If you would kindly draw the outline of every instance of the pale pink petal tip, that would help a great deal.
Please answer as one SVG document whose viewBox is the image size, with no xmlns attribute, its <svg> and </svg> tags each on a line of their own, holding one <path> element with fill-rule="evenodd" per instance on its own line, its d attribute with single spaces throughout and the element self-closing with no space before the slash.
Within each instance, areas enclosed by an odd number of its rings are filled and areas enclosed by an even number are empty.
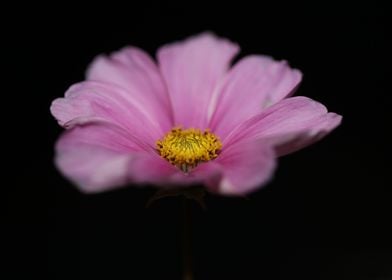
<svg viewBox="0 0 392 280">
<path fill-rule="evenodd" d="M 337 127 L 341 124 L 342 120 L 342 116 L 335 113 L 328 113 L 323 116 L 317 121 L 313 123 L 313 124 L 309 129 L 305 129 L 301 132 L 296 133 L 296 135 L 292 134 L 289 140 L 282 144 L 276 146 L 277 154 L 278 156 L 282 156 L 287 154 L 292 153 L 306 147 L 321 140 L 330 133 Z"/>
<path fill-rule="evenodd" d="M 279 102 L 244 122 L 231 132 L 229 136 L 224 139 L 224 144 L 228 145 L 242 139 L 261 139 L 268 143 L 276 148 L 278 156 L 290 153 L 313 143 L 326 135 L 340 124 L 342 117 L 334 113 L 329 113 L 324 105 L 307 97 L 298 96 L 285 99 Z"/>
<path fill-rule="evenodd" d="M 109 150 L 86 145 L 84 145 L 66 150 L 58 149 L 55 161 L 57 168 L 77 186 L 82 192 L 89 193 L 94 193 L 111 190 L 125 185 L 127 183 L 128 173 L 128 166 L 131 160 L 131 156 L 124 154 L 114 152 Z"/>
</svg>

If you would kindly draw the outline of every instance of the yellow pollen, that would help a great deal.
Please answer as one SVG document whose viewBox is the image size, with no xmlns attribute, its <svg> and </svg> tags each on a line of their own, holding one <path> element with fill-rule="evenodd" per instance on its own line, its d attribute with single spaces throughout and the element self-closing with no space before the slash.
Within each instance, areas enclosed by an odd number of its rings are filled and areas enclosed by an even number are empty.
<svg viewBox="0 0 392 280">
<path fill-rule="evenodd" d="M 156 142 L 158 152 L 161 156 L 172 164 L 176 166 L 186 173 L 191 169 L 195 167 L 200 163 L 209 161 L 214 159 L 217 157 L 222 145 L 218 137 L 214 134 L 206 130 L 203 132 L 198 129 L 191 128 L 183 130 L 182 128 L 174 128 L 164 136 L 163 139 Z"/>
</svg>

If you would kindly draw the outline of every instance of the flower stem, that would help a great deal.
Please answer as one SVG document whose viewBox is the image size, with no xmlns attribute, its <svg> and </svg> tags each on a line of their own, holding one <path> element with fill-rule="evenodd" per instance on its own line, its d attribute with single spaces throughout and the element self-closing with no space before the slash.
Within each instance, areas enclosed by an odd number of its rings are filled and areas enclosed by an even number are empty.
<svg viewBox="0 0 392 280">
<path fill-rule="evenodd" d="M 192 269 L 191 245 L 191 211 L 189 203 L 189 198 L 188 200 L 185 196 L 183 199 L 183 237 L 182 235 L 183 247 L 183 280 L 193 280 Z"/>
</svg>

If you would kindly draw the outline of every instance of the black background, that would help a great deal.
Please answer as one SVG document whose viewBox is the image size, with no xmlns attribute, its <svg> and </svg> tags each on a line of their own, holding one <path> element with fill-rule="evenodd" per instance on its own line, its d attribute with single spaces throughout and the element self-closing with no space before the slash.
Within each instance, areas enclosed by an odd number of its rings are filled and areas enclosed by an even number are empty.
<svg viewBox="0 0 392 280">
<path fill-rule="evenodd" d="M 268 54 L 278 59 L 287 59 L 291 65 L 302 70 L 304 79 L 297 93 L 320 101 L 332 111 L 343 115 L 343 124 L 324 140 L 302 151 L 282 158 L 273 183 L 244 199 L 208 195 L 206 201 L 208 209 L 204 211 L 192 204 L 195 279 L 392 279 L 392 244 L 391 239 L 392 189 L 387 172 L 391 170 L 387 155 L 386 133 L 391 127 L 387 114 L 391 104 L 386 85 L 388 31 L 386 27 L 386 10 L 379 5 L 323 6 L 270 7 L 227 3 L 220 7 L 198 4 L 180 6 L 163 2 L 159 4 L 150 2 L 145 5 L 101 6 L 105 12 L 98 13 L 75 6 L 42 7 L 41 14 L 27 10 L 13 20 L 12 26 L 21 24 L 21 28 L 8 27 L 10 58 L 13 90 L 10 94 L 18 99 L 12 109 L 15 123 L 10 130 L 19 153 L 8 165 L 14 180 L 7 187 L 6 232 L 10 234 L 6 242 L 10 247 L 5 256 L 12 266 L 12 275 L 3 279 L 16 279 L 19 274 L 57 279 L 181 279 L 181 202 L 177 197 L 159 201 L 150 208 L 145 210 L 145 203 L 155 190 L 148 188 L 129 188 L 103 194 L 86 196 L 81 194 L 57 172 L 52 163 L 54 142 L 62 131 L 50 115 L 49 107 L 52 100 L 63 95 L 68 86 L 83 79 L 86 66 L 99 53 L 110 52 L 129 44 L 139 46 L 153 55 L 159 45 L 207 30 L 238 42 L 242 48 L 241 56 L 256 53 Z"/>
</svg>

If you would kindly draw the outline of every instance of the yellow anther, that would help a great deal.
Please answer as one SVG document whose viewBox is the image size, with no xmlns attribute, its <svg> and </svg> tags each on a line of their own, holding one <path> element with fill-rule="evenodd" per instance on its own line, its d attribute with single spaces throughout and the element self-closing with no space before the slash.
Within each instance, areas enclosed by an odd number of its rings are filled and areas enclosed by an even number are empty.
<svg viewBox="0 0 392 280">
<path fill-rule="evenodd" d="M 183 130 L 182 128 L 174 128 L 164 136 L 162 140 L 158 140 L 156 143 L 159 154 L 168 161 L 179 168 L 184 172 L 186 172 L 195 167 L 200 163 L 209 161 L 217 157 L 222 145 L 218 137 L 214 134 L 206 130 L 203 132 L 198 129 L 191 128 Z"/>
</svg>

